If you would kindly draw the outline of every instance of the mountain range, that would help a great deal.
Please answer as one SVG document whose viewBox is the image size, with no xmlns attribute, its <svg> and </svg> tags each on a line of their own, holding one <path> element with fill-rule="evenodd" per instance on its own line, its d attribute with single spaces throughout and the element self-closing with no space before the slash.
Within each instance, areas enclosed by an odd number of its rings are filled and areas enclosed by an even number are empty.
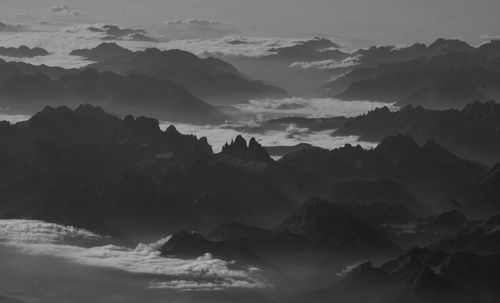
<svg viewBox="0 0 500 303">
<path fill-rule="evenodd" d="M 231 104 L 245 102 L 251 99 L 257 99 L 269 97 L 286 97 L 287 93 L 282 89 L 268 85 L 260 81 L 253 80 L 239 71 L 233 66 L 219 59 L 213 58 L 200 58 L 189 52 L 178 50 L 169 50 L 163 51 L 155 48 L 151 48 L 144 51 L 132 52 L 113 43 L 104 43 L 92 49 L 73 50 L 70 54 L 84 57 L 98 62 L 87 66 L 102 71 L 110 71 L 120 74 L 128 74 L 137 73 L 161 79 L 167 79 L 185 87 L 195 95 L 212 103 L 227 103 Z"/>
<path fill-rule="evenodd" d="M 380 108 L 361 116 L 349 119 L 335 131 L 333 135 L 357 135 L 361 140 L 378 142 L 384 137 L 399 134 L 406 134 L 412 136 L 418 142 L 422 144 L 427 141 L 432 139 L 459 156 L 491 165 L 499 160 L 498 155 L 500 151 L 500 135 L 499 131 L 500 123 L 500 105 L 492 101 L 482 103 L 477 101 L 467 104 L 462 110 L 445 110 L 441 111 L 426 109 L 422 107 L 407 106 L 393 113 L 387 108 Z"/>
<path fill-rule="evenodd" d="M 367 50 L 360 50 L 352 54 L 358 58 L 358 64 L 354 66 L 350 72 L 322 86 L 318 91 L 322 95 L 335 97 L 346 100 L 366 100 L 398 103 L 402 105 L 413 104 L 435 109 L 462 108 L 465 104 L 475 99 L 484 101 L 498 98 L 499 68 L 498 61 L 500 57 L 500 43 L 495 40 L 477 47 L 473 47 L 460 40 L 439 39 L 428 46 L 421 44 L 416 44 L 409 47 L 398 48 L 390 47 L 373 47 Z"/>
</svg>

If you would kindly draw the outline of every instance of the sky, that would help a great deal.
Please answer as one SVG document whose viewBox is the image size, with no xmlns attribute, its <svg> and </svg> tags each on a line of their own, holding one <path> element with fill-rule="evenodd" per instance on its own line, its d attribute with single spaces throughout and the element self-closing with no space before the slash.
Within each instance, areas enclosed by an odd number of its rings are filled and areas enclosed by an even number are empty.
<svg viewBox="0 0 500 303">
<path fill-rule="evenodd" d="M 181 37 L 189 29 L 190 37 L 210 36 L 237 33 L 248 36 L 271 37 L 299 37 L 316 35 L 344 39 L 362 44 L 408 44 L 414 42 L 430 42 L 438 37 L 461 38 L 470 42 L 478 42 L 481 36 L 500 36 L 500 1 L 495 0 L 306 0 L 128 0 L 0 0 L 0 23 L 23 23 L 35 20 L 83 23 L 103 22 L 143 28 L 164 35 L 170 35 L 175 38 Z"/>
</svg>

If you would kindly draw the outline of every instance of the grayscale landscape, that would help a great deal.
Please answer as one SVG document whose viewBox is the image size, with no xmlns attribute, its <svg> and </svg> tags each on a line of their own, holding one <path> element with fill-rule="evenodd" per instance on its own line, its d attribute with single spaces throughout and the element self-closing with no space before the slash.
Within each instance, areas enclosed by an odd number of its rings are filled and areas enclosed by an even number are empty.
<svg viewBox="0 0 500 303">
<path fill-rule="evenodd" d="M 0 303 L 152 302 L 365 303 L 494 303 L 500 301 L 500 18 L 500 4 L 493 1 L 289 0 L 177 0 L 0 1 Z"/>
</svg>

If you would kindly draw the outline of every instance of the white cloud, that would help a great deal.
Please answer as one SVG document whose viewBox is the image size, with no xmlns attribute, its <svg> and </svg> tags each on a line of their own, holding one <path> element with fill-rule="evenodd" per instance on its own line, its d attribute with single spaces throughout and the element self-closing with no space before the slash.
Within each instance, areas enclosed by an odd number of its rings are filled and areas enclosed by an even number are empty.
<svg viewBox="0 0 500 303">
<path fill-rule="evenodd" d="M 49 11 L 52 12 L 70 16 L 79 17 L 83 17 L 87 15 L 83 13 L 75 10 L 70 9 L 69 7 L 65 5 L 60 5 L 62 6 L 56 6 L 49 8 Z"/>
<path fill-rule="evenodd" d="M 357 65 L 359 62 L 359 57 L 355 56 L 351 56 L 341 60 L 336 60 L 332 59 L 319 61 L 305 62 L 295 62 L 290 65 L 290 68 L 311 69 L 325 70 L 332 69 L 349 67 Z"/>
<path fill-rule="evenodd" d="M 346 266 L 344 269 L 337 273 L 336 274 L 337 276 L 342 277 L 343 277 L 350 273 L 354 270 L 359 266 L 364 263 L 364 261 L 362 262 L 358 262 L 351 265 Z"/>
<path fill-rule="evenodd" d="M 24 115 L 14 115 L 6 114 L 2 112 L 2 111 L 6 110 L 0 108 L 0 121 L 7 121 L 13 124 L 19 122 L 28 120 L 31 117 Z"/>
<path fill-rule="evenodd" d="M 85 230 L 72 227 L 59 225 L 35 220 L 0 220 L 0 231 L 2 231 L 2 235 L 0 237 L 12 243 L 31 244 L 38 244 L 42 243 L 47 244 L 53 244 L 62 243 L 75 240 L 96 240 L 101 239 L 101 236 Z"/>
<path fill-rule="evenodd" d="M 227 24 L 229 23 L 215 20 L 201 19 L 169 19 L 171 20 L 167 20 L 163 23 L 171 25 L 196 25 L 207 26 L 216 25 Z"/>
<path fill-rule="evenodd" d="M 500 35 L 496 34 L 492 34 L 486 33 L 488 34 L 485 34 L 481 36 L 480 37 L 481 40 L 487 40 L 485 41 L 496 40 L 500 40 Z"/>
<path fill-rule="evenodd" d="M 256 57 L 264 56 L 272 54 L 271 49 L 290 46 L 294 45 L 304 40 L 289 38 L 271 38 L 249 37 L 238 35 L 223 35 L 225 36 L 220 38 L 200 39 L 175 39 L 159 44 L 158 47 L 164 49 L 180 49 L 192 52 L 200 56 L 233 56 Z"/>
<path fill-rule="evenodd" d="M 72 262 L 84 265 L 117 269 L 131 273 L 156 275 L 150 287 L 155 288 L 162 288 L 168 284 L 155 284 L 159 276 L 164 276 L 165 283 L 170 283 L 172 289 L 181 290 L 207 288 L 207 285 L 212 285 L 214 289 L 237 288 L 261 288 L 266 285 L 260 271 L 252 267 L 242 268 L 244 267 L 235 268 L 236 262 L 217 259 L 208 253 L 195 259 L 187 259 L 169 258 L 161 256 L 159 249 L 170 237 L 167 237 L 151 244 L 138 244 L 134 249 L 110 244 L 102 246 L 94 246 L 97 244 L 111 239 L 100 236 L 85 230 L 40 221 L 22 220 L 0 220 L 0 245 L 4 245 L 18 249 L 27 254 L 57 257 Z"/>
</svg>

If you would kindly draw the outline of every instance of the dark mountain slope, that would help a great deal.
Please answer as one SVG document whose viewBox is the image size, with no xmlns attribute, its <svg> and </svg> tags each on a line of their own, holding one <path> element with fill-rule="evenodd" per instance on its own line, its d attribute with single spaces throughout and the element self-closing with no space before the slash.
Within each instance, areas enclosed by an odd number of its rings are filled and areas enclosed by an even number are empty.
<svg viewBox="0 0 500 303">
<path fill-rule="evenodd" d="M 206 229 L 231 220 L 237 220 L 242 223 L 268 226 L 272 225 L 289 211 L 291 206 L 281 191 L 252 174 L 219 161 L 205 139 L 182 135 L 173 126 L 164 131 L 160 130 L 158 121 L 150 118 L 128 116 L 123 120 L 108 114 L 99 108 L 88 105 L 72 110 L 66 107 L 54 108 L 48 107 L 28 121 L 13 125 L 4 122 L 0 127 L 0 156 L 4 167 L 0 176 L 0 216 L 4 218 L 30 218 L 82 227 L 110 234 L 132 236 L 136 235 L 156 237 L 178 229 Z"/>
</svg>

